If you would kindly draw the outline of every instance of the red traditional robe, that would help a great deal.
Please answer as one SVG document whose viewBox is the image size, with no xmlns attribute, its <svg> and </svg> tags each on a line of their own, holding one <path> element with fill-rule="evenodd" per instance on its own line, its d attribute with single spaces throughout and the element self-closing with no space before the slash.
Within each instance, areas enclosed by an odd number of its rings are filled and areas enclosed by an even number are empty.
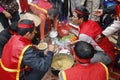
<svg viewBox="0 0 120 80">
<path fill-rule="evenodd" d="M 19 79 L 20 73 L 20 71 L 23 69 L 20 69 L 22 60 L 24 53 L 29 46 L 32 46 L 29 44 L 31 44 L 29 40 L 21 36 L 15 36 L 17 35 L 13 36 L 5 46 L 5 47 L 3 48 L 8 50 L 3 50 L 2 57 L 0 63 L 0 80 L 21 80 Z"/>
<path fill-rule="evenodd" d="M 85 34 L 89 36 L 94 39 L 94 42 L 97 35 L 102 33 L 102 30 L 100 26 L 95 22 L 91 20 L 87 20 L 89 21 L 83 22 L 80 26 L 80 34 Z M 96 42 L 106 53 L 113 61 L 114 58 L 114 54 L 116 50 L 114 49 L 114 45 L 109 41 L 107 37 L 105 38 L 103 38 L 100 42 Z"/>
<path fill-rule="evenodd" d="M 43 0 L 39 0 L 36 4 L 31 3 L 30 6 L 30 7 L 33 12 L 34 13 L 38 15 L 41 19 L 40 30 L 40 39 L 44 39 L 45 37 L 45 33 L 44 29 L 45 27 L 45 23 L 47 19 L 47 12 L 51 7 L 52 9 L 52 4 L 47 1 Z M 55 24 L 54 24 L 56 31 L 57 29 L 57 18 L 55 18 L 54 21 Z M 47 27 L 51 26 L 51 24 L 48 20 L 48 24 L 49 26 Z"/>
<path fill-rule="evenodd" d="M 82 66 L 84 65 L 77 63 L 79 64 L 77 64 L 73 67 L 62 72 L 63 78 L 63 80 L 108 80 L 108 71 L 107 67 L 103 64 L 99 62 L 98 63 L 90 64 L 86 65 L 88 66 Z"/>
</svg>

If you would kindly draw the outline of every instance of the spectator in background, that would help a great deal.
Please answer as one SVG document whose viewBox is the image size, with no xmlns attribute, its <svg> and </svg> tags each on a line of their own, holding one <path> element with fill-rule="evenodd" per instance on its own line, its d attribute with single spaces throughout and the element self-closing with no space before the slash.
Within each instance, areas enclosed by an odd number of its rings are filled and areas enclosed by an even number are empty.
<svg viewBox="0 0 120 80">
<path fill-rule="evenodd" d="M 0 21 L 4 28 L 4 29 L 10 26 L 9 25 L 9 24 L 14 22 L 16 22 L 20 19 L 19 12 L 18 13 L 19 6 L 16 0 L 0 0 Z M 9 22 L 10 19 L 10 23 Z"/>
<path fill-rule="evenodd" d="M 104 8 L 107 8 L 111 6 L 116 5 L 116 0 L 104 0 L 103 2 Z"/>
<path fill-rule="evenodd" d="M 99 42 L 106 37 L 110 36 L 111 35 L 117 31 L 119 31 L 120 29 L 120 14 L 119 16 L 120 12 L 120 0 L 117 0 L 115 8 L 117 15 L 117 19 L 115 20 L 114 21 L 111 25 L 106 28 L 106 29 L 96 36 L 96 41 Z M 120 53 L 118 53 L 118 54 L 115 59 L 114 63 L 114 67 L 118 68 L 119 70 L 120 66 Z M 106 10 L 102 9 L 104 10 L 97 10 L 95 13 L 95 15 L 99 16 L 106 12 Z M 118 33 L 118 39 L 116 45 L 116 46 L 119 52 L 120 45 L 120 33 Z"/>
<path fill-rule="evenodd" d="M 0 67 L 0 80 L 17 80 L 15 79 L 22 80 L 41 80 L 44 75 L 48 70 L 51 64 L 53 55 L 54 53 L 54 46 L 49 44 L 47 49 L 46 52 L 41 51 L 31 43 L 31 42 L 35 35 L 35 26 L 33 21 L 24 19 L 25 20 L 21 20 L 18 24 L 18 35 L 16 35 L 12 36 L 8 42 L 4 47 L 4 48 L 0 62 L 1 66 Z"/>
<path fill-rule="evenodd" d="M 62 21 L 62 12 L 63 14 L 62 9 L 62 0 L 50 0 L 50 2 L 51 2 L 53 6 L 57 7 L 59 12 L 58 20 L 61 21 Z"/>
<path fill-rule="evenodd" d="M 73 16 L 74 8 L 75 10 L 76 6 L 79 6 L 84 5 L 86 0 L 61 0 L 62 2 L 62 20 L 65 21 Z"/>
<path fill-rule="evenodd" d="M 74 55 L 76 62 L 76 64 L 72 67 L 66 70 L 60 72 L 59 75 L 59 80 L 108 80 L 108 70 L 107 68 L 103 63 L 99 62 L 94 63 L 90 63 L 90 59 L 94 56 L 95 51 L 93 46 L 89 43 L 82 41 L 80 41 L 76 43 L 74 49 Z"/>
<path fill-rule="evenodd" d="M 2 54 L 2 53 L 4 46 L 8 41 L 11 37 L 12 35 L 17 34 L 18 24 L 17 22 L 13 22 L 10 26 L 11 27 L 7 28 L 0 32 L 0 59 Z"/>
<path fill-rule="evenodd" d="M 89 18 L 90 20 L 99 21 L 99 17 L 93 15 L 94 10 L 96 10 L 100 8 L 101 2 L 103 0 L 86 0 L 85 3 L 86 8 L 87 8 L 90 13 Z"/>
<path fill-rule="evenodd" d="M 94 15 L 99 16 L 101 16 L 103 13 L 109 13 L 113 11 L 110 11 L 115 9 L 117 15 L 117 19 L 116 19 L 112 22 L 114 23 L 109 26 L 99 34 L 96 36 L 96 41 L 98 42 L 104 38 L 105 37 L 107 37 L 111 35 L 115 32 L 119 30 L 120 30 L 120 26 L 119 28 L 120 24 L 120 14 L 119 16 L 120 12 L 120 0 L 118 0 L 115 7 L 112 7 L 114 8 L 109 10 L 109 11 L 105 9 L 99 9 L 95 11 Z M 106 11 L 107 11 L 108 12 L 106 12 Z"/>
<path fill-rule="evenodd" d="M 106 13 L 104 13 L 100 16 L 100 20 L 99 23 L 103 30 L 107 28 L 105 27 L 107 27 L 113 23 L 113 22 L 116 18 L 115 5 L 111 6 L 110 6 L 106 8 L 104 8 L 105 12 Z"/>
</svg>

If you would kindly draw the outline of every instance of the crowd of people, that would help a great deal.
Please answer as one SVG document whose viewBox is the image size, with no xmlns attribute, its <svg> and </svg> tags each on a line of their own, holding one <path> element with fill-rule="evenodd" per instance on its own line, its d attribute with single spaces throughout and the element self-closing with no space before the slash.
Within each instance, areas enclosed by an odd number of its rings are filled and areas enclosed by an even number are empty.
<svg viewBox="0 0 120 80">
<path fill-rule="evenodd" d="M 78 39 L 74 41 L 69 43 L 69 47 L 73 49 L 73 51 L 70 55 L 74 56 L 75 62 L 75 64 L 70 68 L 59 72 L 58 80 L 96 80 L 108 80 L 109 75 L 107 66 L 110 64 L 113 64 L 115 68 L 120 69 L 120 55 L 119 51 L 120 43 L 120 34 L 118 34 L 118 39 L 116 44 L 114 45 L 110 40 L 109 42 L 108 36 L 109 36 L 116 32 L 120 30 L 120 0 L 33 0 L 29 5 L 27 0 L 19 0 L 20 4 L 18 4 L 16 0 L 0 0 L 0 22 L 3 26 L 4 30 L 0 32 L 0 80 L 41 80 L 44 76 L 51 66 L 52 61 L 53 57 L 56 52 L 54 44 L 48 44 L 48 48 L 45 50 L 39 50 L 37 45 L 36 45 L 34 41 L 36 37 L 36 31 L 40 35 L 36 38 L 39 38 L 39 42 L 44 42 L 44 41 L 46 37 L 45 35 L 49 33 L 52 29 L 50 28 L 54 28 L 55 32 L 56 30 L 57 32 L 59 23 L 63 22 L 61 23 L 67 24 L 68 20 L 70 19 L 74 24 L 79 25 L 80 30 L 79 31 L 79 35 L 76 35 Z M 23 14 L 28 13 L 28 12 L 35 15 L 40 18 L 41 22 L 36 27 L 35 23 L 35 19 L 26 18 L 22 19 L 20 18 L 20 14 L 25 15 Z M 116 57 L 115 55 L 116 51 L 115 47 L 117 47 L 118 51 L 118 53 Z M 19 5 L 22 11 L 20 13 L 19 10 Z"/>
</svg>

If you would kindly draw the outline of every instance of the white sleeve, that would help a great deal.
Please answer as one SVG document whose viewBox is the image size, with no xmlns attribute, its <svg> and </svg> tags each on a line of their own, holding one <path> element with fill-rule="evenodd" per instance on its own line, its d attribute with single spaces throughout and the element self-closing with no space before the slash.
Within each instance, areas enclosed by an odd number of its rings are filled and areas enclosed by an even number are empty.
<svg viewBox="0 0 120 80">
<path fill-rule="evenodd" d="M 92 38 L 85 34 L 80 34 L 79 37 L 80 42 L 81 41 L 84 41 L 90 43 L 94 40 Z"/>
<path fill-rule="evenodd" d="M 88 42 L 88 43 L 92 44 L 95 50 L 100 51 L 105 51 L 92 39 L 93 38 L 85 34 L 80 34 L 79 36 L 79 40 L 82 41 Z"/>
<path fill-rule="evenodd" d="M 102 32 L 105 36 L 109 36 L 115 32 L 119 30 L 120 30 L 120 21 L 119 20 L 115 20 L 114 23 L 109 26 Z"/>
</svg>

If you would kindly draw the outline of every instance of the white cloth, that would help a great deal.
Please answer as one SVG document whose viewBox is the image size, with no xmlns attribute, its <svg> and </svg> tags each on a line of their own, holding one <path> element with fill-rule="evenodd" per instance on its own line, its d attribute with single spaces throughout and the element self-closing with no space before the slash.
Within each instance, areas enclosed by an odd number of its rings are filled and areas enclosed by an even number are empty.
<svg viewBox="0 0 120 80">
<path fill-rule="evenodd" d="M 114 20 L 113 24 L 112 24 L 105 29 L 102 33 L 106 36 L 109 36 L 115 32 L 119 30 L 120 30 L 120 21 L 118 20 Z"/>
<path fill-rule="evenodd" d="M 88 42 L 88 43 L 92 44 L 96 51 L 105 51 L 103 49 L 99 47 L 99 46 L 92 38 L 85 34 L 80 34 L 79 36 L 79 40 L 82 41 Z"/>
</svg>

